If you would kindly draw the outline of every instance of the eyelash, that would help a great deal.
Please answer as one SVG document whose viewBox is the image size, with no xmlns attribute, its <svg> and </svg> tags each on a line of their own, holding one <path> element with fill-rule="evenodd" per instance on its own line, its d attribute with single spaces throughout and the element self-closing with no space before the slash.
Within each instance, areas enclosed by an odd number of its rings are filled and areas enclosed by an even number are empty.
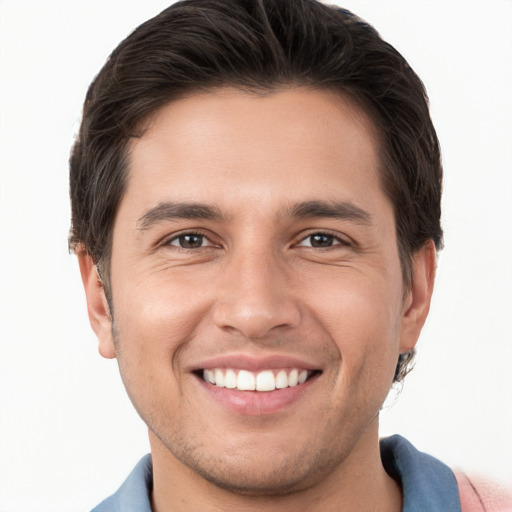
<svg viewBox="0 0 512 512">
<path fill-rule="evenodd" d="M 190 250 L 207 248 L 215 245 L 208 237 L 208 236 L 203 233 L 195 231 L 186 231 L 173 236 L 162 244 L 162 245 L 175 247 L 184 250 Z M 333 233 L 326 231 L 314 231 L 302 237 L 292 245 L 296 247 L 301 247 L 301 244 L 312 237 L 319 236 L 327 237 L 332 239 L 332 244 L 323 247 L 319 246 L 315 247 L 310 241 L 310 245 L 302 246 L 303 247 L 322 249 L 328 249 L 337 246 L 348 246 L 352 245 L 348 241 Z M 179 240 L 187 236 L 198 237 L 202 237 L 201 244 L 206 240 L 210 244 L 206 246 L 202 245 L 198 247 L 183 247 L 179 245 L 172 242 L 179 242 Z"/>
<path fill-rule="evenodd" d="M 194 231 L 186 231 L 175 235 L 165 241 L 164 241 L 162 245 L 176 247 L 177 249 L 188 250 L 201 249 L 215 245 L 205 234 L 200 232 Z M 196 248 L 192 247 L 183 247 L 180 245 L 176 245 L 171 242 L 177 241 L 181 238 L 187 237 L 185 236 L 190 236 L 201 237 L 203 242 L 205 240 L 209 242 L 209 245 L 205 246 L 201 246 Z"/>
<path fill-rule="evenodd" d="M 300 244 L 307 240 L 315 236 L 321 236 L 328 237 L 333 239 L 333 244 L 326 247 L 314 247 L 313 245 L 303 246 L 302 247 L 314 248 L 323 249 L 328 249 L 332 247 L 339 246 L 343 246 L 348 247 L 351 245 L 350 242 L 336 234 L 328 231 L 313 231 L 306 235 L 301 237 L 295 245 L 300 247 Z"/>
</svg>

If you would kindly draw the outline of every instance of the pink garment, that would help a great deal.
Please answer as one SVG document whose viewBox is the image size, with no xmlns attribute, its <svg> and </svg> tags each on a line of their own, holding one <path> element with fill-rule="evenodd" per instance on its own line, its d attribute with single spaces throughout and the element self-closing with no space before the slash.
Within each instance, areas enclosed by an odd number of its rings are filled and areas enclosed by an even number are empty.
<svg viewBox="0 0 512 512">
<path fill-rule="evenodd" d="M 479 478 L 472 478 L 471 480 L 463 473 L 454 473 L 458 484 L 462 512 L 512 512 L 512 488 L 507 489 L 492 482 Z"/>
</svg>

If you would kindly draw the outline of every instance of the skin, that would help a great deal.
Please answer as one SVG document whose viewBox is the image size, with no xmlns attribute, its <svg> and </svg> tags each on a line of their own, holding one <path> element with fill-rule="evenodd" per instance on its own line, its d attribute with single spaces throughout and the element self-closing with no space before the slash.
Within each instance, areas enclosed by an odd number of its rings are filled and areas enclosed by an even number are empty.
<svg viewBox="0 0 512 512">
<path fill-rule="evenodd" d="M 296 88 L 259 95 L 228 89 L 189 97 L 169 104 L 154 115 L 141 139 L 131 141 L 128 185 L 114 223 L 111 269 L 113 326 L 103 288 L 90 258 L 84 251 L 79 257 L 92 327 L 98 336 L 101 355 L 118 359 L 121 375 L 133 404 L 149 428 L 154 468 L 153 506 L 156 512 L 190 510 L 364 510 L 401 511 L 401 491 L 381 466 L 378 443 L 378 413 L 390 387 L 399 353 L 413 349 L 428 312 L 434 279 L 435 251 L 432 242 L 414 254 L 412 287 L 403 289 L 392 205 L 381 189 L 379 178 L 378 137 L 371 121 L 347 99 L 335 93 Z M 318 372 L 293 402 L 269 413 L 257 414 L 234 410 L 212 399 L 205 383 L 192 372 L 205 358 L 241 356 L 256 360 L 276 355 L 304 360 Z M 152 209 L 167 202 L 194 202 L 216 209 L 217 218 L 175 218 L 167 211 L 151 214 Z M 317 210 L 308 216 L 297 215 L 295 205 L 313 201 L 345 205 L 344 215 L 329 216 Z M 196 247 L 182 247 L 185 233 L 192 233 Z"/>
</svg>

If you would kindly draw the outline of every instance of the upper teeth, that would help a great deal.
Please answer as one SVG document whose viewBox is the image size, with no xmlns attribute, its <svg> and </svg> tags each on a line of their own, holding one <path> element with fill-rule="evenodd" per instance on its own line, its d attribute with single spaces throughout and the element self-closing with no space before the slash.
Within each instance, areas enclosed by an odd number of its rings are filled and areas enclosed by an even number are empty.
<svg viewBox="0 0 512 512">
<path fill-rule="evenodd" d="M 246 391 L 271 391 L 288 387 L 293 387 L 305 382 L 311 372 L 304 370 L 293 369 L 289 371 L 283 369 L 276 372 L 272 370 L 266 370 L 255 373 L 246 370 L 222 369 L 219 368 L 215 369 L 207 369 L 203 370 L 203 379 L 208 382 L 217 386 Z"/>
</svg>

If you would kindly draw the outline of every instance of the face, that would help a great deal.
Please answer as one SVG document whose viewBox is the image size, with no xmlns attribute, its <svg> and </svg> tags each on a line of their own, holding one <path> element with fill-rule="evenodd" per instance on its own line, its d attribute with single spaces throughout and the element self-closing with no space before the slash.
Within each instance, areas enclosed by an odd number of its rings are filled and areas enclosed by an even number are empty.
<svg viewBox="0 0 512 512">
<path fill-rule="evenodd" d="M 278 91 L 264 96 L 227 89 L 176 101 L 157 112 L 141 139 L 131 142 L 128 185 L 115 221 L 111 265 L 113 330 L 109 322 L 105 300 L 91 272 L 84 271 L 92 324 L 99 336 L 102 355 L 117 358 L 124 384 L 136 409 L 149 427 L 153 455 L 226 488 L 242 492 L 279 491 L 303 488 L 346 468 L 349 460 L 364 457 L 376 444 L 378 411 L 390 387 L 399 353 L 414 347 L 429 304 L 428 256 L 415 263 L 416 277 L 412 289 L 404 293 L 392 206 L 379 183 L 378 141 L 371 122 L 350 101 L 334 93 L 299 89 Z"/>
</svg>

